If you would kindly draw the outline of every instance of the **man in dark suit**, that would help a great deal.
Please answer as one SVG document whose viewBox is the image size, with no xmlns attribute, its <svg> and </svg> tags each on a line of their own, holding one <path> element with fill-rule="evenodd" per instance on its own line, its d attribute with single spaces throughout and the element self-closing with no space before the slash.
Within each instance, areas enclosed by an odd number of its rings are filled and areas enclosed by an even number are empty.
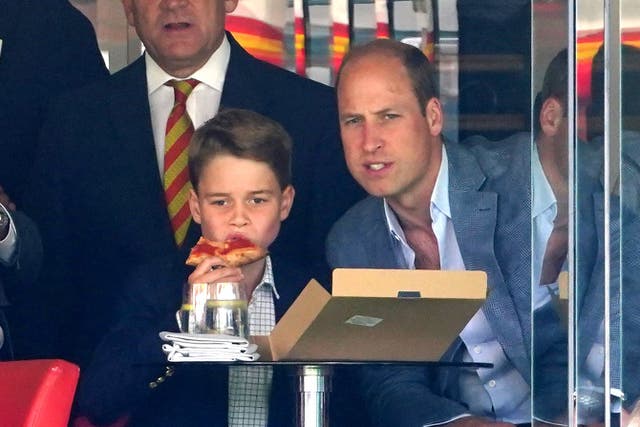
<svg viewBox="0 0 640 427">
<path fill-rule="evenodd" d="M 48 117 L 27 209 L 41 225 L 46 258 L 46 278 L 40 292 L 59 313 L 57 325 L 43 324 L 47 335 L 56 337 L 64 329 L 64 338 L 49 350 L 81 362 L 89 356 L 97 338 L 109 324 L 110 307 L 122 289 L 123 278 L 131 268 L 163 255 L 175 254 L 177 250 L 164 198 L 162 173 L 165 123 L 174 102 L 171 88 L 164 85 L 170 80 L 192 78 L 200 81 L 185 104 L 195 129 L 224 106 L 252 109 L 280 122 L 293 138 L 293 183 L 299 193 L 297 203 L 271 252 L 275 255 L 283 254 L 283 248 L 298 248 L 293 261 L 310 267 L 323 282 L 326 271 L 323 252 L 324 239 L 332 222 L 362 194 L 348 173 L 341 155 L 333 90 L 257 60 L 246 53 L 223 27 L 225 14 L 234 10 L 238 1 L 204 0 L 188 2 L 153 2 L 125 0 L 123 4 L 130 24 L 134 25 L 147 50 L 142 57 L 110 78 L 63 97 Z M 192 221 L 182 246 L 191 247 L 201 232 Z"/>
<path fill-rule="evenodd" d="M 18 208 L 22 209 L 22 201 L 28 175 L 34 160 L 38 137 L 46 108 L 51 99 L 67 90 L 81 86 L 96 79 L 106 77 L 108 73 L 98 47 L 94 31 L 89 21 L 66 0 L 0 0 L 0 92 L 3 101 L 0 110 L 0 183 Z M 22 261 L 7 268 L 0 266 L 5 289 L 0 283 L 0 306 L 5 306 L 12 324 L 16 355 L 23 357 L 31 339 L 23 334 L 24 328 L 32 322 L 32 314 L 39 312 L 39 306 L 30 303 L 36 292 L 31 285 L 38 272 L 37 266 L 28 260 L 41 260 L 42 252 L 34 224 L 20 212 L 11 212 L 17 231 L 19 244 L 15 251 Z M 8 330 L 5 324 L 5 341 L 4 350 L 10 353 L 11 345 L 8 341 Z"/>
</svg>

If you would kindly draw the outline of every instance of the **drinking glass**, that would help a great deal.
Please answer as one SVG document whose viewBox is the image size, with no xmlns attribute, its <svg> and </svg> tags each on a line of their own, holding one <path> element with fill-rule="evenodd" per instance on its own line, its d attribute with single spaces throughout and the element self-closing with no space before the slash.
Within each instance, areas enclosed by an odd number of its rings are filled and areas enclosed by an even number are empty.
<svg viewBox="0 0 640 427">
<path fill-rule="evenodd" d="M 192 284 L 186 283 L 183 286 L 183 291 L 182 304 L 180 308 L 176 313 L 176 318 L 178 325 L 180 331 L 184 333 L 207 333 L 206 322 L 206 307 L 209 296 L 209 284 L 205 283 L 196 283 Z"/>
<path fill-rule="evenodd" d="M 238 282 L 225 282 L 219 283 L 209 284 L 209 298 L 206 302 L 206 333 L 222 334 L 247 338 L 249 337 L 248 314 L 248 302 L 243 288 Z"/>
</svg>

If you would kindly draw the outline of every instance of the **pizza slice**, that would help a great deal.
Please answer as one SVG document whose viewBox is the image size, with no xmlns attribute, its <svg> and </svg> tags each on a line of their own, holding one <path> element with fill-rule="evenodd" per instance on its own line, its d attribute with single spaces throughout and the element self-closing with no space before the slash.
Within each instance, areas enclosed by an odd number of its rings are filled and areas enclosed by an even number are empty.
<svg viewBox="0 0 640 427">
<path fill-rule="evenodd" d="M 201 236 L 197 243 L 191 250 L 186 262 L 187 265 L 196 266 L 205 258 L 211 256 L 216 256 L 222 258 L 226 264 L 233 267 L 237 267 L 251 263 L 263 258 L 268 254 L 267 250 L 242 237 L 234 237 L 223 242 L 219 242 L 211 241 Z"/>
</svg>

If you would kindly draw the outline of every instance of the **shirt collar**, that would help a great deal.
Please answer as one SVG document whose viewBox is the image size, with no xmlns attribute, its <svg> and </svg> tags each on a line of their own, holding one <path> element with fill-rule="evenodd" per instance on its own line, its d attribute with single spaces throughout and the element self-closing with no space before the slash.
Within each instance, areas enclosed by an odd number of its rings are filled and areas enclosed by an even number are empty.
<svg viewBox="0 0 640 427">
<path fill-rule="evenodd" d="M 221 44 L 204 65 L 189 77 L 196 79 L 208 86 L 222 92 L 226 72 L 230 57 L 230 45 L 225 34 Z M 145 53 L 147 84 L 148 82 L 148 94 L 150 95 L 165 84 L 166 82 L 175 78 L 162 69 L 148 53 Z"/>
<path fill-rule="evenodd" d="M 276 299 L 279 299 L 280 297 L 276 287 L 273 275 L 272 264 L 270 256 L 266 256 L 265 268 L 262 279 L 256 288 L 256 290 L 261 287 L 270 287 Z"/>
<path fill-rule="evenodd" d="M 446 215 L 451 220 L 451 215 L 449 199 L 449 190 L 448 157 L 444 143 L 442 146 L 442 156 L 440 168 L 431 198 L 430 203 L 432 217 L 433 219 L 434 208 Z"/>
<path fill-rule="evenodd" d="M 536 145 L 534 144 L 533 148 L 531 165 L 532 179 L 532 193 L 533 197 L 532 206 L 532 219 L 542 214 L 546 210 L 555 206 L 557 201 L 550 185 L 544 173 L 539 157 Z"/>
<path fill-rule="evenodd" d="M 439 171 L 430 200 L 430 212 L 433 218 L 434 208 L 443 213 L 449 218 L 451 217 L 448 188 L 448 159 L 445 146 L 442 144 L 442 157 Z M 392 236 L 397 240 L 401 241 L 405 244 L 407 244 L 404 233 L 395 214 L 385 198 L 383 202 L 387 227 Z"/>
</svg>

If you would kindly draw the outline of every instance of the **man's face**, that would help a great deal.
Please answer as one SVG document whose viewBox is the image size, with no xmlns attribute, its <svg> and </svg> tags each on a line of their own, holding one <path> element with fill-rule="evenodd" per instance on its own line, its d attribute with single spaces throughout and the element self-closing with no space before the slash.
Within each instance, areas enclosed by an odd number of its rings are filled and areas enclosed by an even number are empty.
<svg viewBox="0 0 640 427">
<path fill-rule="evenodd" d="M 281 221 L 287 218 L 293 202 L 294 194 L 293 187 L 289 186 L 281 190 L 275 175 L 266 163 L 236 157 L 229 155 L 219 155 L 208 162 L 201 174 L 197 194 L 192 190 L 190 198 L 190 207 L 194 220 L 202 226 L 202 233 L 205 238 L 216 241 L 222 241 L 235 236 L 242 236 L 263 247 L 268 248 L 278 235 Z"/>
<path fill-rule="evenodd" d="M 342 142 L 348 167 L 353 176 L 368 193 L 376 196 L 399 199 L 405 196 L 420 196 L 428 184 L 427 172 L 434 166 L 436 175 L 439 168 L 439 156 L 433 156 L 440 148 L 440 135 L 442 115 L 438 101 L 433 97 L 425 108 L 427 115 L 422 110 L 412 88 L 408 74 L 399 59 L 386 57 L 379 54 L 370 54 L 350 61 L 342 72 L 337 90 Z M 436 121 L 431 121 L 434 110 L 438 116 Z"/>
<path fill-rule="evenodd" d="M 161 67 L 170 74 L 177 77 L 186 77 L 202 66 L 219 46 L 223 38 L 225 15 L 233 11 L 237 5 L 238 0 L 122 0 L 129 25 L 134 26 L 147 51 Z"/>
</svg>

